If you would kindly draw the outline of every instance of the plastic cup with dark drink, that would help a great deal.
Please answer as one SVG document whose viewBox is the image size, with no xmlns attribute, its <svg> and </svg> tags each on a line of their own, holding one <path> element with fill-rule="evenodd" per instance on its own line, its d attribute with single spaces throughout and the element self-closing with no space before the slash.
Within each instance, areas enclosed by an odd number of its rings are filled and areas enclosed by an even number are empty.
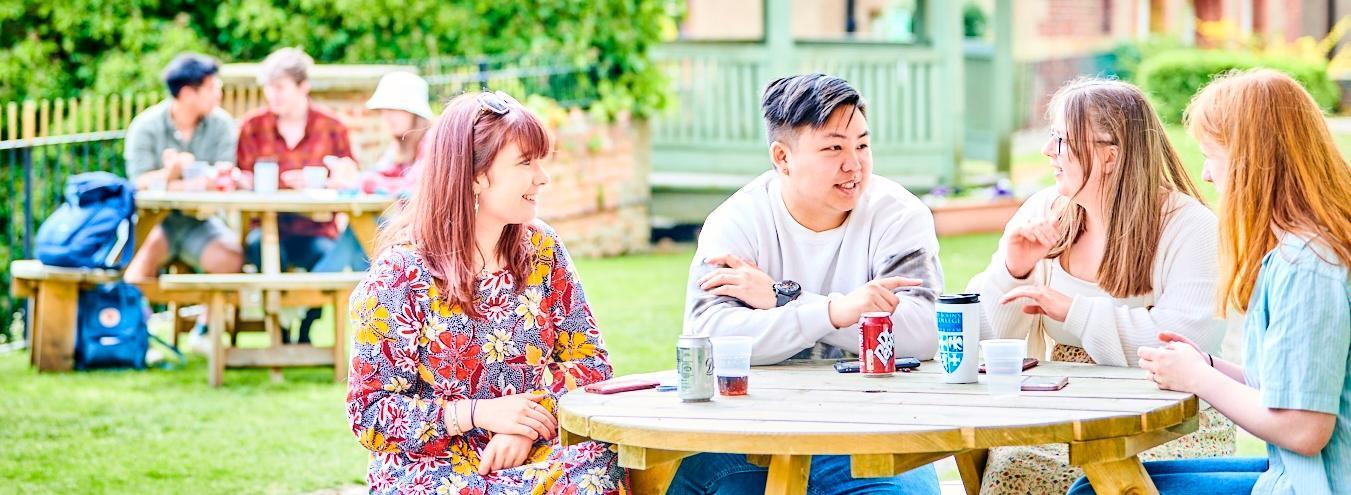
<svg viewBox="0 0 1351 495">
<path fill-rule="evenodd" d="M 712 339 L 714 359 L 714 369 L 718 385 L 719 393 L 724 396 L 740 396 L 748 394 L 748 381 L 750 365 L 752 339 L 748 337 L 720 337 Z"/>
</svg>

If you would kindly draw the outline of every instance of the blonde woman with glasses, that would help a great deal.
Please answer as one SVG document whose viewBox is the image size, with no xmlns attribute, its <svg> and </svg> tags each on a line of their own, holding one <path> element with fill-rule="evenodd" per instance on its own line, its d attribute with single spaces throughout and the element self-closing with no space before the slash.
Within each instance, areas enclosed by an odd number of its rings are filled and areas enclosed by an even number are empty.
<svg viewBox="0 0 1351 495">
<path fill-rule="evenodd" d="M 980 294 L 986 319 L 981 338 L 1027 338 L 1030 358 L 1138 367 L 1137 348 L 1156 345 L 1160 329 L 1180 331 L 1212 353 L 1217 351 L 1225 333 L 1225 322 L 1198 308 L 1213 307 L 1216 281 L 1217 220 L 1206 206 L 1167 138 L 1161 122 L 1141 91 L 1129 84 L 1114 80 L 1080 79 L 1056 92 L 1049 108 L 1051 135 L 1041 151 L 1050 159 L 1056 185 L 1029 197 L 1009 224 L 989 267 L 971 283 Z M 992 449 L 981 491 L 996 493 L 1064 493 L 1082 471 L 1068 465 L 1064 444 L 1029 448 Z M 1234 450 L 1233 424 L 1209 409 L 1203 412 L 1199 432 L 1144 454 L 1146 458 L 1228 455 Z"/>
</svg>

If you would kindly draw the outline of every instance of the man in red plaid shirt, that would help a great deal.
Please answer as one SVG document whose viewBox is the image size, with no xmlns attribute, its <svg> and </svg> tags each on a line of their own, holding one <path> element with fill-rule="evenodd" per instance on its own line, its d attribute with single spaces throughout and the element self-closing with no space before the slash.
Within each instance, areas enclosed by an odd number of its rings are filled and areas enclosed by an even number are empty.
<svg viewBox="0 0 1351 495">
<path fill-rule="evenodd" d="M 330 112 L 313 104 L 309 98 L 308 70 L 313 64 L 313 59 L 298 48 L 283 48 L 270 54 L 261 65 L 258 78 L 268 105 L 243 117 L 237 148 L 236 158 L 240 170 L 251 173 L 258 161 L 272 161 L 278 164 L 280 188 L 299 189 L 304 188 L 303 169 L 308 166 L 327 166 L 325 158 L 331 156 L 344 161 L 353 160 L 347 128 Z M 279 217 L 282 269 L 302 268 L 309 270 L 335 245 L 338 229 L 332 220 L 320 222 L 303 215 L 284 214 Z M 250 233 L 246 248 L 246 258 L 257 266 L 261 266 L 261 233 L 256 230 Z M 302 321 L 297 342 L 303 344 L 309 343 L 309 327 L 319 317 L 320 309 L 310 309 Z M 283 332 L 283 342 L 289 342 L 289 332 Z"/>
</svg>

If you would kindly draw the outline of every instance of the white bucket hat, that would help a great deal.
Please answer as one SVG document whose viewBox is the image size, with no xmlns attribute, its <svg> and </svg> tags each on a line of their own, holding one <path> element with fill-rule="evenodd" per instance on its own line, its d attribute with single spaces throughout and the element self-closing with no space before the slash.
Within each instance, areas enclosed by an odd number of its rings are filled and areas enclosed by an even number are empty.
<svg viewBox="0 0 1351 495">
<path fill-rule="evenodd" d="M 366 103 L 366 109 L 389 109 L 405 111 L 429 120 L 435 119 L 429 104 L 429 90 L 428 83 L 418 76 L 410 72 L 391 72 L 381 78 L 372 96 Z"/>
</svg>

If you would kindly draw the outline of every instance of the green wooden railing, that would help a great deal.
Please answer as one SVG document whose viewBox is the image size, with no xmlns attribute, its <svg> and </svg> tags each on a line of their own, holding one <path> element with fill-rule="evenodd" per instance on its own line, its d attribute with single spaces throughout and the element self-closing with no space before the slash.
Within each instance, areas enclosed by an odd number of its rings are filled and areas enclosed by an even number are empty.
<svg viewBox="0 0 1351 495">
<path fill-rule="evenodd" d="M 867 100 L 875 172 L 918 188 L 962 182 L 960 163 L 966 158 L 993 162 L 997 169 L 1006 170 L 1008 137 L 1011 132 L 1011 87 L 1006 79 L 1011 63 L 1010 2 L 998 0 L 996 43 L 966 42 L 961 39 L 959 2 L 923 2 L 922 42 L 915 44 L 804 41 L 792 39 L 780 29 L 771 29 L 763 42 L 677 42 L 660 45 L 652 57 L 669 75 L 676 102 L 675 109 L 653 119 L 651 143 L 654 187 L 726 189 L 770 168 L 758 98 L 766 84 L 779 75 L 822 71 L 849 80 Z M 767 27 L 788 25 L 784 17 L 774 17 L 785 10 L 784 1 L 767 1 Z"/>
<path fill-rule="evenodd" d="M 919 186 L 955 182 L 961 157 L 963 102 L 960 8 L 957 2 L 923 2 L 919 44 L 803 41 L 793 39 L 788 31 L 793 13 L 787 0 L 766 0 L 766 35 L 763 42 L 674 42 L 654 49 L 653 58 L 669 74 L 676 97 L 676 109 L 653 119 L 652 148 L 653 182 L 655 186 L 728 187 L 769 169 L 767 147 L 758 101 L 764 86 L 775 77 L 795 73 L 824 72 L 849 80 L 867 100 L 875 172 Z"/>
<path fill-rule="evenodd" d="M 653 171 L 659 173 L 754 175 L 768 169 L 765 133 L 760 113 L 759 95 L 774 73 L 768 48 L 754 44 L 723 43 L 683 43 L 663 45 L 654 56 L 669 74 L 678 104 L 675 110 L 653 120 Z M 848 79 L 866 98 L 877 174 L 941 182 L 953 179 L 959 149 L 960 109 L 942 108 L 940 94 L 950 90 L 944 62 L 936 50 L 923 47 L 849 44 L 797 43 L 790 73 L 822 72 Z"/>
</svg>

